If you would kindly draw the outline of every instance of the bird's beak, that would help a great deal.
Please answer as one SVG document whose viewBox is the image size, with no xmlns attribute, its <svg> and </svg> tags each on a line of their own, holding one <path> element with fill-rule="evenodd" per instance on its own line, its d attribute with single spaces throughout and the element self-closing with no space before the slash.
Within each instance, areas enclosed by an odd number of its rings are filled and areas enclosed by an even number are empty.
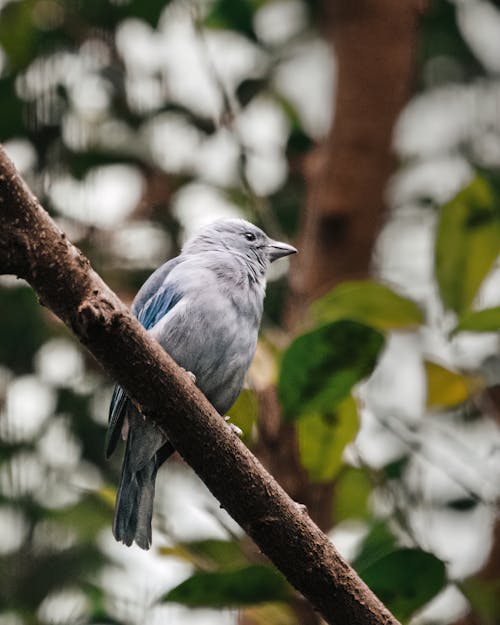
<svg viewBox="0 0 500 625">
<path fill-rule="evenodd" d="M 268 256 L 271 262 L 272 262 L 282 257 L 297 253 L 297 249 L 291 245 L 281 242 L 273 240 L 269 240 L 267 246 L 267 250 Z"/>
</svg>

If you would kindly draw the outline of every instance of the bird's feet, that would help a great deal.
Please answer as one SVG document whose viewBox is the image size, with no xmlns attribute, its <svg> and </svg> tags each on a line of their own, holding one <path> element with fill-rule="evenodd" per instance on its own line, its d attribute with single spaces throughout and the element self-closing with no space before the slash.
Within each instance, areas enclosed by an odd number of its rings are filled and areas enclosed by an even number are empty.
<svg viewBox="0 0 500 625">
<path fill-rule="evenodd" d="M 235 434 L 241 438 L 243 435 L 243 431 L 237 426 L 231 423 L 227 423 L 229 422 L 231 417 L 227 415 L 223 417 L 225 418 L 224 419 L 228 425 L 232 430 Z"/>
<path fill-rule="evenodd" d="M 196 378 L 195 374 L 190 371 L 187 370 L 182 367 L 181 368 L 188 377 L 192 383 L 196 384 Z"/>
</svg>

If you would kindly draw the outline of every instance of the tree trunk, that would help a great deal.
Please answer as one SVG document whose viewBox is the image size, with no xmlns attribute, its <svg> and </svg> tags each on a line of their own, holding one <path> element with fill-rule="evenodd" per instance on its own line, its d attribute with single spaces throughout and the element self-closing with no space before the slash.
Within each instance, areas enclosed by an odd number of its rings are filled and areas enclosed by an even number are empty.
<svg viewBox="0 0 500 625">
<path fill-rule="evenodd" d="M 324 0 L 320 9 L 320 26 L 337 60 L 337 83 L 335 89 L 335 113 L 330 131 L 324 142 L 312 151 L 306 161 L 305 173 L 308 190 L 298 241 L 299 254 L 293 259 L 286 322 L 289 332 L 294 333 L 304 319 L 307 307 L 314 299 L 338 283 L 346 280 L 366 278 L 369 274 L 374 245 L 386 212 L 385 189 L 395 163 L 391 148 L 392 132 L 399 113 L 411 95 L 415 66 L 419 14 L 424 8 L 424 2 L 389 0 L 361 0 L 351 3 L 340 0 Z M 332 516 L 334 483 L 312 484 L 300 462 L 294 425 L 282 423 L 275 388 L 269 388 L 261 394 L 260 436 L 256 454 L 294 499 L 306 505 L 311 516 L 324 531 L 334 525 Z M 298 616 L 303 625 L 316 625 L 321 618 L 306 607 Z"/>
</svg>

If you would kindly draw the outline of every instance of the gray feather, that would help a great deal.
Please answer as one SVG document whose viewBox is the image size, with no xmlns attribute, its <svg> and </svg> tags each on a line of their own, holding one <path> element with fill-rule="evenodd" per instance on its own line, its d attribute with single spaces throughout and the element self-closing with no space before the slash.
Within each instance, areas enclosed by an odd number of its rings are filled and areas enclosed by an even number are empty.
<svg viewBox="0 0 500 625">
<path fill-rule="evenodd" d="M 236 400 L 255 351 L 263 308 L 266 280 L 266 271 L 273 260 L 296 251 L 291 246 L 271 240 L 259 229 L 244 220 L 223 220 L 210 225 L 186 244 L 180 256 L 171 260 L 154 272 L 137 294 L 132 310 L 150 333 L 179 365 L 196 376 L 196 384 L 220 413 L 224 414 Z M 172 454 L 173 448 L 158 427 L 140 415 L 118 386 L 111 405 L 107 450 L 111 454 L 125 423 L 129 428 L 123 430 L 127 440 L 113 528 L 116 539 L 130 545 L 133 541 L 146 550 L 151 544 L 151 524 L 156 474 L 160 465 Z"/>
</svg>

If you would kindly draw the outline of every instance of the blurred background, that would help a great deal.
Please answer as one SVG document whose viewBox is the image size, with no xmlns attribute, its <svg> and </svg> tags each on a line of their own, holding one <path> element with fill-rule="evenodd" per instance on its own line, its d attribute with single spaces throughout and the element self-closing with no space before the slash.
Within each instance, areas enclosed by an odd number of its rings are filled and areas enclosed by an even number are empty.
<svg viewBox="0 0 500 625">
<path fill-rule="evenodd" d="M 297 501 L 302 504 L 399 620 L 419 624 L 494 625 L 500 623 L 500 524 L 496 518 L 500 487 L 500 266 L 500 4 L 481 0 L 360 0 L 355 3 L 323 0 L 0 0 L 0 141 L 44 206 L 120 297 L 128 304 L 146 277 L 202 225 L 218 217 L 242 216 L 258 224 L 271 236 L 292 241 L 301 251 L 290 267 L 280 260 L 270 274 L 261 338 L 245 389 L 229 415 L 244 431 L 244 441 Z M 178 456 L 158 474 L 152 550 L 147 552 L 115 543 L 110 532 L 121 457 L 106 463 L 102 454 L 112 383 L 24 282 L 2 275 L 0 293 L 0 625 L 102 623 L 220 625 L 317 625 L 322 621 L 270 565 Z"/>
</svg>

